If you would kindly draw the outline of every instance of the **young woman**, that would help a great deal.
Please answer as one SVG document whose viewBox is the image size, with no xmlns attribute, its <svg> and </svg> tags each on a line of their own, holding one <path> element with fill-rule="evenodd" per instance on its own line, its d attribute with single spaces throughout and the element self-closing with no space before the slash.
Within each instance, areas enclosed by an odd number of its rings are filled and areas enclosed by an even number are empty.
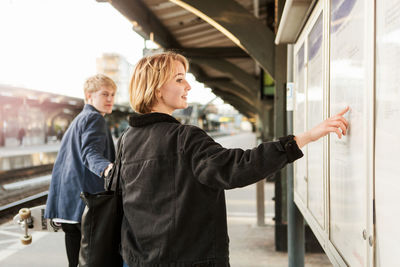
<svg viewBox="0 0 400 267">
<path fill-rule="evenodd" d="M 183 56 L 172 53 L 164 53 L 142 58 L 135 67 L 130 86 L 130 98 L 131 106 L 137 113 L 130 117 L 130 127 L 122 138 L 121 180 L 124 212 L 121 234 L 122 255 L 126 266 L 135 267 L 155 266 L 160 267 L 177 266 L 229 266 L 229 247 L 224 190 L 249 185 L 269 176 L 303 155 L 300 148 L 310 142 L 314 141 L 331 132 L 336 132 L 340 138 L 346 131 L 348 122 L 341 116 L 348 110 L 343 110 L 340 114 L 323 122 L 311 130 L 295 137 L 291 135 L 281 138 L 277 141 L 263 143 L 251 150 L 227 149 L 217 143 L 198 127 L 181 124 L 171 116 L 173 110 L 187 108 L 187 95 L 191 88 L 185 78 L 189 63 Z"/>
<path fill-rule="evenodd" d="M 115 152 L 112 137 L 109 129 L 104 118 L 105 114 L 110 114 L 112 111 L 116 89 L 116 85 L 111 79 L 104 75 L 100 74 L 89 78 L 84 84 L 85 101 L 85 105 L 81 113 L 74 119 L 63 137 L 59 151 L 54 165 L 45 213 L 45 218 L 51 218 L 56 222 L 62 223 L 62 228 L 65 233 L 65 240 L 67 255 L 70 267 L 76 267 L 78 264 L 81 236 L 81 219 L 85 205 L 80 198 L 80 192 L 96 193 L 104 190 L 104 181 L 102 178 L 107 175 L 115 158 Z"/>
</svg>

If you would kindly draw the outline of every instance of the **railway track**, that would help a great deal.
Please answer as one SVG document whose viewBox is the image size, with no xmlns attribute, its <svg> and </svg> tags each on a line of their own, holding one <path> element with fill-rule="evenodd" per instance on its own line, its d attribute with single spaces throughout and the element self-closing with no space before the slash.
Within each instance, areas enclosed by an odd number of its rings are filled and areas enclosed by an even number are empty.
<svg viewBox="0 0 400 267">
<path fill-rule="evenodd" d="M 18 213 L 18 209 L 25 207 L 31 207 L 43 204 L 46 202 L 48 189 L 50 181 L 50 175 L 52 170 L 53 164 L 49 164 L 47 165 L 37 166 L 29 168 L 26 168 L 9 171 L 0 171 L 0 223 L 3 223 L 12 219 L 13 216 Z"/>
<path fill-rule="evenodd" d="M 19 209 L 27 207 L 32 207 L 44 204 L 45 203 L 47 199 L 48 191 L 44 191 L 16 201 L 7 204 L 2 206 L 0 206 L 0 224 L 4 223 L 11 220 L 15 214 L 16 215 L 18 213 Z"/>
<path fill-rule="evenodd" d="M 48 173 L 51 173 L 53 166 L 53 164 L 48 164 L 44 165 L 36 166 L 31 167 L 18 169 L 14 170 L 0 171 L 0 185 L 5 183 L 12 182 L 16 180 L 23 179 L 40 175 Z"/>
</svg>

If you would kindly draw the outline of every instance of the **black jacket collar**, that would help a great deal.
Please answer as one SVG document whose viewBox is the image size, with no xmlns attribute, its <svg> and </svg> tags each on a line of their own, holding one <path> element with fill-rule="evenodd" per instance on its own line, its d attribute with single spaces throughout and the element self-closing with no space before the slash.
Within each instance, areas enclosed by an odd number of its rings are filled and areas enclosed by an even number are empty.
<svg viewBox="0 0 400 267">
<path fill-rule="evenodd" d="M 130 126 L 135 127 L 140 127 L 160 122 L 181 123 L 178 121 L 173 117 L 167 114 L 163 113 L 158 113 L 154 112 L 156 113 L 149 113 L 145 114 L 133 113 L 129 118 L 129 122 Z"/>
</svg>

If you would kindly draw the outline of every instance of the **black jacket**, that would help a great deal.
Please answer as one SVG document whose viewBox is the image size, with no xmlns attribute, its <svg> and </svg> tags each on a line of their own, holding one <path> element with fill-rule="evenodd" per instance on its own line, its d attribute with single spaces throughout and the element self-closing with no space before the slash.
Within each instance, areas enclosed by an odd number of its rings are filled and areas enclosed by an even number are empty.
<svg viewBox="0 0 400 267">
<path fill-rule="evenodd" d="M 152 113 L 142 115 L 136 114 L 130 117 L 130 127 L 123 138 L 122 163 L 121 169 L 124 217 L 122 225 L 122 254 L 125 262 L 132 267 L 156 267 L 213 266 L 218 267 L 229 266 L 229 253 L 224 189 L 228 189 L 246 186 L 271 175 L 287 164 L 302 156 L 302 152 L 290 136 L 274 142 L 263 143 L 251 150 L 227 149 L 217 143 L 198 127 L 181 124 L 170 115 L 159 113 Z"/>
</svg>

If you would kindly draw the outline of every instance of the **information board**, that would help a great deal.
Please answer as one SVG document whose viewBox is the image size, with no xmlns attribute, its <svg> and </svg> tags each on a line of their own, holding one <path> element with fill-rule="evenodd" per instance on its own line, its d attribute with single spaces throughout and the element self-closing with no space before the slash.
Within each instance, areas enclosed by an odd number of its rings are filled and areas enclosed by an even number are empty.
<svg viewBox="0 0 400 267">
<path fill-rule="evenodd" d="M 306 109 L 305 103 L 306 99 L 305 88 L 305 49 L 303 44 L 298 51 L 295 58 L 294 79 L 295 77 L 295 96 L 294 119 L 294 135 L 305 132 L 305 115 Z M 304 156 L 300 159 L 295 161 L 294 166 L 294 189 L 305 205 L 307 204 L 307 168 L 306 151 L 307 150 L 303 149 Z"/>
<path fill-rule="evenodd" d="M 399 140 L 400 134 L 400 89 L 399 85 L 400 69 L 400 2 L 397 0 L 381 0 L 376 2 L 376 98 L 376 127 L 375 150 L 375 193 L 376 215 L 376 266 L 395 266 L 399 265 L 400 242 L 399 243 L 400 231 L 399 225 L 400 217 L 400 178 L 400 144 Z"/>
<path fill-rule="evenodd" d="M 323 121 L 323 73 L 323 26 L 323 14 L 321 12 L 310 32 L 307 39 L 308 43 L 308 51 L 307 56 L 308 60 L 307 77 L 307 131 Z M 325 212 L 323 168 L 324 164 L 323 147 L 323 139 L 308 144 L 307 154 L 308 156 L 308 207 L 320 225 L 323 230 L 325 225 L 324 221 Z"/>
<path fill-rule="evenodd" d="M 367 246 L 362 233 L 367 227 L 367 190 L 368 186 L 366 149 L 368 145 L 367 140 L 367 114 L 366 110 L 368 89 L 366 82 L 367 65 L 366 56 L 366 13 L 365 0 L 331 0 L 330 43 L 330 114 L 334 115 L 347 106 L 350 106 L 351 110 L 346 116 L 350 123 L 350 128 L 347 136 L 340 139 L 331 133 L 330 141 L 330 240 L 349 266 L 367 266 Z"/>
</svg>

